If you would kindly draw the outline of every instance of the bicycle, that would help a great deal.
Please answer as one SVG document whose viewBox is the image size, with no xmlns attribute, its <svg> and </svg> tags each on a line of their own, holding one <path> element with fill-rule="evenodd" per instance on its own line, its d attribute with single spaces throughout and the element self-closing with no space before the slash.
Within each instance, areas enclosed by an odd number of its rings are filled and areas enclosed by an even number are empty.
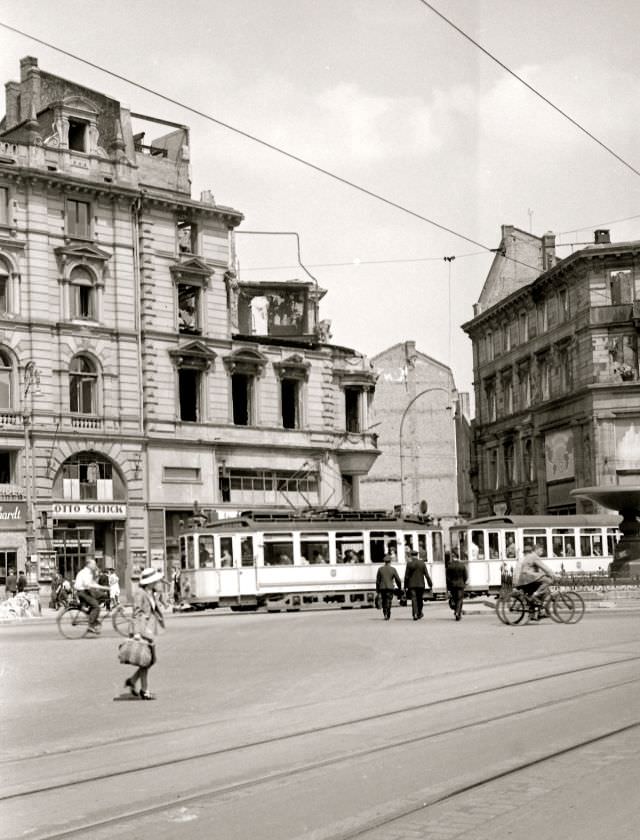
<svg viewBox="0 0 640 840">
<path fill-rule="evenodd" d="M 59 632 L 67 639 L 79 639 L 87 635 L 89 631 L 89 618 L 90 608 L 76 599 L 72 599 L 59 613 L 56 620 Z M 119 635 L 127 637 L 133 634 L 133 605 L 125 603 L 115 607 L 111 614 L 111 622 L 114 629 Z M 101 603 L 97 625 L 101 626 L 103 613 L 103 606 Z"/>
<path fill-rule="evenodd" d="M 516 588 L 509 593 L 501 594 L 496 603 L 496 613 L 501 621 L 508 625 L 527 624 L 531 619 L 538 620 L 547 617 L 558 623 L 577 623 L 582 617 L 584 613 L 584 603 L 578 594 L 573 592 L 547 590 L 542 599 Z"/>
</svg>

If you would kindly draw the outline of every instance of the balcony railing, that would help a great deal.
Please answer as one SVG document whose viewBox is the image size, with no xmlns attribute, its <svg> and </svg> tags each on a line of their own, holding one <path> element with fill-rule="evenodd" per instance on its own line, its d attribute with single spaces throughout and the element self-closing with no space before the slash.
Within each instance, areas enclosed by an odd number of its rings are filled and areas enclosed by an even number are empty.
<svg viewBox="0 0 640 840">
<path fill-rule="evenodd" d="M 23 422 L 22 413 L 4 410 L 0 412 L 0 426 L 22 426 Z"/>
<path fill-rule="evenodd" d="M 590 320 L 592 324 L 630 322 L 635 313 L 635 304 L 629 303 L 621 304 L 592 307 L 590 311 Z"/>
<path fill-rule="evenodd" d="M 70 419 L 72 427 L 79 429 L 98 430 L 102 429 L 102 419 L 100 418 L 75 415 L 71 415 Z"/>
</svg>

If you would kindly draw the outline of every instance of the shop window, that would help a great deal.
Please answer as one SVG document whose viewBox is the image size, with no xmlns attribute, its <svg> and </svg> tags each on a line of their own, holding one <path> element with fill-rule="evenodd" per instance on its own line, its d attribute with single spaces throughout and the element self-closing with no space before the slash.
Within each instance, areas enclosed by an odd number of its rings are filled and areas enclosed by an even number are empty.
<svg viewBox="0 0 640 840">
<path fill-rule="evenodd" d="M 0 552 L 0 584 L 5 584 L 7 575 L 10 573 L 16 574 L 18 570 L 17 559 L 17 549 L 2 549 Z"/>
<path fill-rule="evenodd" d="M 198 334 L 201 332 L 200 325 L 200 297 L 201 289 L 197 286 L 186 284 L 178 284 L 177 292 L 178 294 L 178 327 L 180 333 L 193 334 Z"/>
<path fill-rule="evenodd" d="M 84 356 L 77 356 L 72 360 L 69 373 L 70 389 L 70 411 L 75 414 L 97 414 L 97 396 L 98 374 L 95 366 L 91 360 Z"/>
<path fill-rule="evenodd" d="M 199 422 L 201 418 L 201 399 L 202 373 L 199 369 L 187 366 L 182 366 L 178 370 L 179 408 L 181 420 L 187 422 Z"/>
<path fill-rule="evenodd" d="M 73 151 L 83 152 L 87 152 L 87 123 L 73 120 L 69 120 L 68 137 L 68 148 Z"/>
<path fill-rule="evenodd" d="M 66 228 L 68 236 L 74 238 L 87 239 L 91 238 L 91 207 L 90 203 L 73 199 L 67 199 L 66 206 Z"/>
<path fill-rule="evenodd" d="M 232 399 L 233 421 L 234 425 L 245 426 L 253 425 L 254 421 L 254 395 L 255 379 L 252 375 L 243 373 L 234 373 L 231 377 Z"/>
</svg>

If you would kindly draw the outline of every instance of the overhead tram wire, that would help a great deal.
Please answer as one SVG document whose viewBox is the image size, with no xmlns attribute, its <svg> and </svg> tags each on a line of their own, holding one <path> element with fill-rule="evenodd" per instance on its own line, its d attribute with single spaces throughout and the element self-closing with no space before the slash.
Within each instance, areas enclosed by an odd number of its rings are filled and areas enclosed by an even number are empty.
<svg viewBox="0 0 640 840">
<path fill-rule="evenodd" d="M 23 31 L 0 20 L 0 27 L 31 40 L 83 64 L 108 75 L 215 124 L 330 178 L 376 200 L 467 242 L 481 248 L 486 252 L 495 253 L 501 250 L 490 247 L 379 194 L 313 163 L 280 147 L 268 142 L 169 96 L 104 67 L 31 34 Z M 515 258 L 504 255 L 509 261 L 539 272 L 539 267 L 531 266 Z"/>
<path fill-rule="evenodd" d="M 543 101 L 603 149 L 636 175 L 640 176 L 640 171 L 634 167 L 586 128 L 559 107 L 500 60 L 426 0 L 418 0 L 423 6 L 430 10 L 499 66 L 528 89 L 532 93 Z"/>
</svg>

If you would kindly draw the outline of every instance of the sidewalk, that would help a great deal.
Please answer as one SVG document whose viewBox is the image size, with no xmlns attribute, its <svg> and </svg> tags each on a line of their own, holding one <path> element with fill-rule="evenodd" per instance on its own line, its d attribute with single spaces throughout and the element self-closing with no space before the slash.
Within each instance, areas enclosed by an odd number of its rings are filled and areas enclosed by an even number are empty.
<svg viewBox="0 0 640 840">
<path fill-rule="evenodd" d="M 603 593 L 586 591 L 580 593 L 585 601 L 586 613 L 621 613 L 640 611 L 640 591 L 616 590 Z M 495 598 L 469 598 L 464 601 L 463 614 L 468 616 L 473 615 L 495 616 Z M 13 618 L 0 618 L 0 626 L 24 623 L 53 624 L 59 612 L 42 605 L 41 616 Z M 165 618 L 171 621 L 177 619 L 216 614 L 229 616 L 234 615 L 226 608 L 220 608 L 214 611 L 191 611 L 187 610 L 165 611 Z M 451 612 L 446 599 L 425 602 L 425 616 L 431 615 L 444 617 Z M 110 613 L 102 619 L 110 625 Z M 395 606 L 402 611 L 409 608 L 402 608 Z M 244 612 L 245 616 L 253 614 Z M 255 614 L 263 615 L 264 611 Z"/>
</svg>

